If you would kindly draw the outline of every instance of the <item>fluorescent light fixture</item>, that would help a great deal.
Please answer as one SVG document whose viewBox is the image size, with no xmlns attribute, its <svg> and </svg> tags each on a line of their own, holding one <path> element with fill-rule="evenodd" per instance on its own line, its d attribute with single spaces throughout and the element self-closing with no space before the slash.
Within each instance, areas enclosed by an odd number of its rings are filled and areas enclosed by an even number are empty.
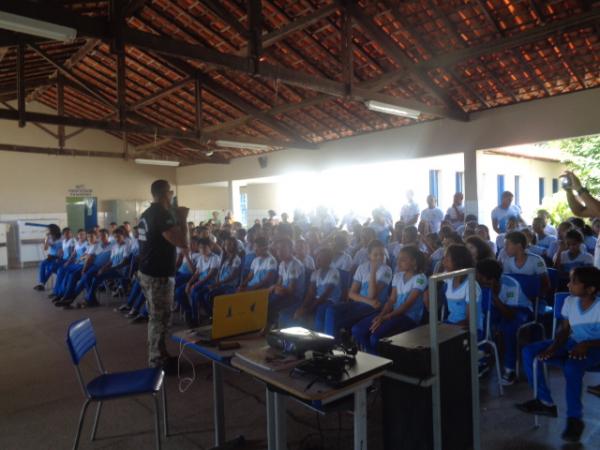
<svg viewBox="0 0 600 450">
<path fill-rule="evenodd" d="M 180 165 L 179 161 L 160 160 L 148 159 L 141 159 L 137 158 L 134 160 L 136 164 L 143 164 L 148 165 L 165 166 L 176 167 Z"/>
<path fill-rule="evenodd" d="M 238 148 L 243 149 L 266 150 L 271 148 L 270 146 L 266 145 L 251 143 L 240 142 L 236 141 L 222 140 L 216 140 L 215 143 L 217 146 L 221 147 Z"/>
<path fill-rule="evenodd" d="M 0 12 L 0 28 L 19 33 L 42 37 L 58 41 L 65 41 L 74 39 L 78 33 L 76 29 L 34 19 L 5 12 Z"/>
<path fill-rule="evenodd" d="M 421 113 L 420 111 L 404 108 L 398 106 L 377 101 L 370 100 L 365 102 L 365 106 L 370 110 L 378 112 L 400 116 L 414 119 L 418 119 Z"/>
</svg>

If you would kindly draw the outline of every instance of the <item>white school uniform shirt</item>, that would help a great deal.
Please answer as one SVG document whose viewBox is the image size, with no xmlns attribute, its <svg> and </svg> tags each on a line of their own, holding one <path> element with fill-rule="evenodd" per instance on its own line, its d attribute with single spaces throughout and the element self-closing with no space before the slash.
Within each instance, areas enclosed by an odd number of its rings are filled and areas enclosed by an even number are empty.
<svg viewBox="0 0 600 450">
<path fill-rule="evenodd" d="M 424 309 L 423 297 L 422 293 L 427 289 L 427 277 L 423 274 L 415 274 L 407 280 L 405 280 L 405 272 L 397 272 L 393 277 L 391 284 L 396 290 L 396 297 L 393 309 L 396 310 L 404 304 L 413 290 L 418 290 L 420 293 L 416 301 L 404 314 L 406 316 L 416 323 L 420 323 Z"/>
<path fill-rule="evenodd" d="M 266 276 L 270 273 L 277 273 L 278 269 L 278 265 L 277 260 L 270 254 L 265 255 L 267 256 L 261 257 L 255 257 L 251 264 L 250 269 L 253 274 L 252 278 L 248 284 L 248 286 L 252 287 L 258 284 L 263 281 Z"/>
<path fill-rule="evenodd" d="M 192 264 L 190 265 L 187 258 L 184 257 L 182 262 L 178 270 L 179 273 L 192 275 L 194 271 L 198 264 L 198 261 L 201 255 L 199 252 L 193 252 L 188 256 Z"/>
<path fill-rule="evenodd" d="M 63 239 L 61 245 L 63 253 L 61 258 L 65 260 L 69 259 L 75 247 L 77 241 L 73 238 L 66 240 Z"/>
<path fill-rule="evenodd" d="M 497 254 L 497 245 L 492 241 L 490 240 L 486 241 L 486 242 L 490 248 L 494 256 L 495 255 Z"/>
<path fill-rule="evenodd" d="M 285 261 L 281 261 L 279 265 L 278 272 L 282 285 L 287 288 L 295 281 L 295 285 L 294 296 L 297 298 L 301 298 L 304 290 L 305 268 L 301 261 L 297 258 L 292 256 L 291 260 Z"/>
<path fill-rule="evenodd" d="M 356 282 L 360 284 L 360 290 L 359 294 L 366 297 L 368 295 L 371 267 L 371 262 L 369 261 L 359 265 L 354 275 L 353 282 Z M 377 270 L 376 275 L 376 279 L 377 283 L 382 283 L 387 286 L 392 281 L 392 271 L 390 267 L 383 263 Z"/>
<path fill-rule="evenodd" d="M 327 300 L 336 303 L 341 299 L 341 284 L 339 271 L 336 269 L 331 267 L 326 270 L 320 269 L 314 271 L 311 275 L 310 282 L 315 284 L 316 292 L 316 296 L 321 300 Z M 331 287 L 333 288 L 327 298 L 322 298 L 323 294 Z"/>
<path fill-rule="evenodd" d="M 112 267 L 118 266 L 119 264 L 123 263 L 125 259 L 129 256 L 129 252 L 127 244 L 124 242 L 121 244 L 116 243 L 112 244 L 110 258 Z"/>
<path fill-rule="evenodd" d="M 572 268 L 582 266 L 592 266 L 594 263 L 594 257 L 590 254 L 586 252 L 580 252 L 575 258 L 571 258 L 568 250 L 561 252 L 560 257 L 562 266 L 566 266 Z"/>
<path fill-rule="evenodd" d="M 596 340 L 600 339 L 600 297 L 596 297 L 595 301 L 589 308 L 584 311 L 581 307 L 581 298 L 574 296 L 568 296 L 565 300 L 561 313 L 564 318 L 568 320 L 571 330 L 571 338 L 578 343 L 586 341 Z"/>
<path fill-rule="evenodd" d="M 492 210 L 491 215 L 492 220 L 496 219 L 498 222 L 498 226 L 501 232 L 505 232 L 508 219 L 512 217 L 519 217 L 521 213 L 520 209 L 516 204 L 511 204 L 508 208 L 504 209 L 499 206 L 496 207 Z"/>
<path fill-rule="evenodd" d="M 458 206 L 452 206 L 448 208 L 446 214 L 448 218 L 453 225 L 455 229 L 463 223 L 461 215 L 463 219 L 465 215 L 465 210 L 463 204 Z"/>
<path fill-rule="evenodd" d="M 348 272 L 352 270 L 352 259 L 349 254 L 345 252 L 341 252 L 339 255 L 335 256 L 332 260 L 331 266 L 332 268 Z"/>
<path fill-rule="evenodd" d="M 413 201 L 402 206 L 400 214 L 400 220 L 406 222 L 410 219 L 412 219 L 414 216 L 419 214 L 420 210 L 418 204 Z"/>
<path fill-rule="evenodd" d="M 356 253 L 352 261 L 353 266 L 357 267 L 364 263 L 369 261 L 369 256 L 368 249 L 364 247 L 363 247 Z M 384 249 L 384 256 L 387 261 L 391 260 L 390 259 L 387 249 Z"/>
<path fill-rule="evenodd" d="M 498 296 L 500 301 L 507 306 L 512 307 L 522 307 L 527 308 L 533 311 L 533 307 L 531 302 L 527 296 L 523 292 L 518 281 L 508 275 L 502 275 L 501 280 L 501 288 Z"/>
<path fill-rule="evenodd" d="M 421 213 L 420 220 L 429 222 L 431 228 L 431 232 L 435 232 L 436 233 L 440 231 L 441 223 L 443 221 L 444 217 L 443 211 L 439 207 L 429 208 L 430 207 L 423 209 Z"/>
<path fill-rule="evenodd" d="M 384 243 L 384 245 L 388 243 L 390 234 L 389 228 L 385 224 L 381 224 L 376 222 L 373 222 L 369 224 L 369 228 L 370 228 L 374 230 L 376 235 L 376 239 L 377 239 Z"/>
<path fill-rule="evenodd" d="M 544 257 L 549 257 L 548 252 L 551 246 L 557 242 L 557 238 L 554 236 L 546 234 L 542 239 L 538 239 L 536 245 L 537 247 L 541 248 L 541 253 L 537 253 Z"/>
<path fill-rule="evenodd" d="M 547 274 L 547 267 L 542 257 L 528 252 L 526 252 L 526 260 L 522 267 L 518 267 L 515 261 L 515 257 L 508 257 L 503 263 L 504 269 L 504 273 L 509 275 L 512 274 L 535 275 L 540 275 Z"/>
<path fill-rule="evenodd" d="M 110 241 L 105 245 L 100 241 L 95 244 L 91 253 L 95 256 L 93 266 L 100 267 L 104 266 L 107 262 L 111 260 L 111 254 L 113 245 Z"/>
<path fill-rule="evenodd" d="M 557 236 L 557 231 L 555 227 L 549 224 L 547 224 L 544 229 L 545 234 L 548 235 L 552 236 L 556 238 Z"/>
<path fill-rule="evenodd" d="M 214 269 L 218 270 L 220 268 L 220 264 L 221 260 L 220 256 L 212 252 L 208 257 L 204 255 L 200 254 L 196 263 L 196 269 L 198 270 L 200 277 L 204 277 L 208 274 L 210 270 Z"/>
<path fill-rule="evenodd" d="M 74 251 L 75 251 L 77 261 L 78 260 L 82 260 L 87 253 L 90 247 L 90 243 L 86 240 L 82 242 L 77 241 L 75 245 Z"/>
<path fill-rule="evenodd" d="M 399 253 L 403 246 L 403 244 L 397 241 L 388 246 L 388 250 L 390 254 L 391 255 L 392 255 L 394 259 L 397 259 Z"/>
<path fill-rule="evenodd" d="M 558 251 L 560 244 L 561 241 L 557 239 L 557 240 L 552 242 L 549 247 L 547 251 L 546 256 L 554 261 L 556 259 L 556 255 Z M 580 246 L 580 253 L 586 253 L 587 251 L 585 244 L 582 243 Z"/>
<path fill-rule="evenodd" d="M 468 305 L 470 301 L 468 278 L 465 278 L 461 284 L 456 289 L 452 285 L 453 279 L 445 280 L 446 289 L 445 294 L 449 313 L 448 322 L 453 323 L 458 323 L 464 321 L 467 317 Z M 481 308 L 481 298 L 482 294 L 479 284 L 475 281 L 477 309 L 477 327 L 479 330 L 483 330 L 483 312 Z"/>
<path fill-rule="evenodd" d="M 505 244 L 505 237 L 506 233 L 500 233 L 502 234 L 498 234 L 496 238 L 496 246 L 498 250 L 500 250 L 504 248 Z"/>
<path fill-rule="evenodd" d="M 314 271 L 316 267 L 315 264 L 314 260 L 311 255 L 306 255 L 303 260 L 301 260 L 302 263 L 306 270 L 313 271 Z"/>
<path fill-rule="evenodd" d="M 217 281 L 221 282 L 230 277 L 236 270 L 240 268 L 241 264 L 241 258 L 236 254 L 231 260 L 223 258 L 221 265 L 219 269 Z M 239 281 L 235 278 L 229 282 L 224 285 L 228 286 L 237 286 Z"/>
</svg>

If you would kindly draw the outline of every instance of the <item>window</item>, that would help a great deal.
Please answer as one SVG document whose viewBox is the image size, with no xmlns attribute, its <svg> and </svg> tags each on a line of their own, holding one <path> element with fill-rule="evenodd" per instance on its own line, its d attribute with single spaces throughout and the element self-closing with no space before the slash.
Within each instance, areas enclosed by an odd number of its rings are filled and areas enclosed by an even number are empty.
<svg viewBox="0 0 600 450">
<path fill-rule="evenodd" d="M 439 199 L 439 170 L 430 170 L 429 173 L 429 191 L 430 195 L 432 195 L 437 199 Z"/>
<path fill-rule="evenodd" d="M 456 172 L 455 175 L 455 192 L 458 193 L 458 192 L 463 193 L 464 191 L 464 172 Z"/>
<path fill-rule="evenodd" d="M 504 192 L 504 188 L 505 184 L 504 183 L 505 179 L 504 175 L 498 175 L 497 178 L 497 189 L 498 205 L 500 205 L 502 201 L 502 193 Z"/>
<path fill-rule="evenodd" d="M 545 179 L 542 177 L 540 177 L 539 180 L 539 204 L 541 204 L 545 195 Z"/>
<path fill-rule="evenodd" d="M 559 181 L 557 178 L 553 178 L 552 181 L 552 192 L 553 194 L 558 192 L 559 190 Z"/>
<path fill-rule="evenodd" d="M 516 205 L 520 205 L 520 177 L 521 176 L 517 175 L 514 178 L 514 202 Z"/>
<path fill-rule="evenodd" d="M 240 208 L 241 218 L 239 219 L 241 223 L 246 224 L 247 227 L 248 225 L 248 194 L 245 192 L 241 192 L 240 195 Z"/>
</svg>

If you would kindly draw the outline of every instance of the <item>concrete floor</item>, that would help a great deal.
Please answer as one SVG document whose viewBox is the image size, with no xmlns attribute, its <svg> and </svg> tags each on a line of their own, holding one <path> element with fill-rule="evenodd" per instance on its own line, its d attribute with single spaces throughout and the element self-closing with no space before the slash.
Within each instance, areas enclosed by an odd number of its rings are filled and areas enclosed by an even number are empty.
<svg viewBox="0 0 600 450">
<path fill-rule="evenodd" d="M 0 272 L 0 450 L 65 449 L 70 448 L 83 399 L 65 345 L 65 335 L 68 324 L 80 318 L 91 316 L 95 327 L 101 354 L 108 370 L 117 371 L 145 367 L 146 324 L 131 325 L 112 309 L 115 304 L 91 310 L 77 310 L 65 311 L 55 308 L 47 298 L 47 294 L 32 291 L 36 272 L 29 270 Z M 483 381 L 482 395 L 482 448 L 487 450 L 506 449 L 600 449 L 600 399 L 584 394 L 586 428 L 581 445 L 564 445 L 560 439 L 565 418 L 541 420 L 542 427 L 534 431 L 532 418 L 515 410 L 512 404 L 530 398 L 530 391 L 524 382 L 507 389 L 504 397 L 498 397 L 493 376 Z M 163 442 L 163 448 L 180 450 L 210 448 L 213 442 L 210 364 L 190 352 L 185 353 L 196 366 L 196 380 L 185 393 L 179 392 L 178 377 L 168 377 L 169 414 L 172 436 Z M 85 423 L 80 448 L 109 449 L 153 449 L 154 443 L 150 398 L 133 398 L 105 404 L 96 442 L 89 442 L 92 412 Z M 229 372 L 225 374 L 226 419 L 228 438 L 243 434 L 248 442 L 244 449 L 265 449 L 266 424 L 263 386 L 247 376 Z M 352 449 L 352 416 L 347 413 L 334 413 L 321 417 L 290 401 L 288 405 L 288 432 L 290 449 Z M 375 393 L 369 400 L 369 447 L 381 449 L 380 398 Z M 559 407 L 563 411 L 562 376 L 557 371 L 551 376 Z M 586 383 L 600 383 L 598 375 L 587 375 Z M 179 348 L 173 343 L 170 350 L 176 355 Z M 107 303 L 107 295 L 102 295 L 101 302 Z M 188 365 L 184 375 L 192 375 Z"/>
</svg>

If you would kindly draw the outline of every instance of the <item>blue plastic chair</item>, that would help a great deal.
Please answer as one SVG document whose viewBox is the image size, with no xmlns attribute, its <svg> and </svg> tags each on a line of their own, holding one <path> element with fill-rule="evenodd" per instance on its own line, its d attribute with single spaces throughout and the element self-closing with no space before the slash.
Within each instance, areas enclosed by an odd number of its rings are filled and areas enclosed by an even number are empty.
<svg viewBox="0 0 600 450">
<path fill-rule="evenodd" d="M 156 448 L 160 450 L 161 446 L 160 437 L 160 430 L 159 407 L 157 396 L 158 392 L 162 390 L 164 430 L 165 437 L 168 436 L 168 427 L 166 409 L 166 394 L 163 383 L 164 371 L 159 368 L 149 368 L 127 372 L 109 373 L 105 370 L 96 347 L 96 337 L 90 319 L 86 318 L 73 323 L 69 327 L 66 341 L 77 375 L 79 383 L 86 398 L 81 410 L 73 450 L 77 449 L 84 419 L 87 408 L 91 402 L 98 402 L 97 409 L 91 435 L 91 442 L 95 439 L 96 431 L 100 416 L 103 401 L 139 395 L 152 395 L 155 408 L 155 426 Z M 86 384 L 80 369 L 80 362 L 90 350 L 94 351 L 96 362 L 100 374 Z"/>
<path fill-rule="evenodd" d="M 484 314 L 484 339 L 478 342 L 478 348 L 488 345 L 491 348 L 494 354 L 498 386 L 499 394 L 503 396 L 503 390 L 499 357 L 497 346 L 492 337 L 491 328 L 491 312 L 493 303 L 492 300 L 492 292 L 490 288 L 481 288 L 482 293 L 481 302 L 481 307 Z"/>
</svg>

